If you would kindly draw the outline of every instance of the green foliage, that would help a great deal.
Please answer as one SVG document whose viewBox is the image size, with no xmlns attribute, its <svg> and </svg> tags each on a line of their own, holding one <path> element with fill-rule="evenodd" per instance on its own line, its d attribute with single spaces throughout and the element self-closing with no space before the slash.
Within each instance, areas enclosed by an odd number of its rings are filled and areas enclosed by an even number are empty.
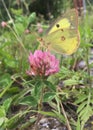
<svg viewBox="0 0 93 130">
<path fill-rule="evenodd" d="M 92 98 L 93 89 L 91 89 L 91 93 L 89 89 L 85 89 L 84 91 L 80 91 L 82 92 L 78 95 L 78 99 L 74 102 L 79 105 L 77 111 L 78 117 L 81 122 L 81 130 L 85 129 L 84 128 L 84 126 L 86 122 L 89 118 L 89 116 L 90 118 L 93 112 L 93 109 L 91 105 L 93 102 L 93 96 Z"/>
<path fill-rule="evenodd" d="M 38 30 L 37 25 L 38 21 L 42 20 L 41 23 L 44 23 L 45 28 L 47 22 L 42 18 L 38 18 L 36 12 L 31 13 L 27 12 L 24 16 L 24 7 L 28 11 L 29 4 L 32 4 L 27 0 L 25 0 L 20 4 L 25 6 L 19 6 L 18 10 L 15 9 L 17 0 L 13 2 L 9 1 L 9 3 L 5 1 L 6 5 L 10 4 L 8 11 L 11 11 L 11 17 L 10 12 L 6 13 L 8 17 L 3 18 L 5 13 L 2 8 L 1 13 L 3 17 L 2 22 L 6 18 L 8 26 L 4 28 L 1 28 L 0 33 L 0 92 L 0 130 L 6 130 L 4 129 L 10 130 L 14 129 L 19 128 L 23 130 L 26 129 L 37 120 L 36 117 L 39 113 L 45 116 L 51 116 L 59 119 L 62 123 L 67 124 L 68 121 L 72 129 L 79 130 L 83 130 L 88 121 L 93 114 L 93 76 L 92 72 L 93 64 L 91 61 L 93 54 L 91 52 L 93 45 L 93 26 L 92 22 L 93 20 L 93 16 L 92 12 L 88 12 L 85 17 L 80 16 L 79 21 L 80 19 L 80 25 L 79 27 L 81 39 L 80 42 L 80 46 L 78 50 L 74 55 L 70 56 L 59 56 L 59 54 L 54 54 L 59 58 L 60 62 L 60 70 L 58 74 L 49 77 L 45 79 L 40 79 L 40 77 L 36 78 L 33 76 L 27 76 L 26 72 L 29 66 L 28 61 L 28 55 L 30 51 L 33 52 L 38 49 L 38 45 L 37 38 L 44 34 L 38 34 Z M 53 4 L 54 12 L 50 11 L 56 18 L 59 13 L 67 8 L 72 5 L 71 1 L 54 0 Z M 43 111 L 44 103 L 47 103 L 51 109 L 48 111 Z M 83 67 L 80 68 L 79 64 L 82 60 L 84 62 Z M 29 115 L 29 120 L 25 117 Z M 26 32 L 27 28 L 30 31 Z M 88 9 L 91 10 L 93 9 Z"/>
</svg>

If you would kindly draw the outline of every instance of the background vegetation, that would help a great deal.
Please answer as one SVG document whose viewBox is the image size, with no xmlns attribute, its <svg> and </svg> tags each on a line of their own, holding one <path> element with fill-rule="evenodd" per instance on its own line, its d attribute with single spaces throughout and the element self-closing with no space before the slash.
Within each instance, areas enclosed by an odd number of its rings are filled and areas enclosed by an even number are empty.
<svg viewBox="0 0 93 130">
<path fill-rule="evenodd" d="M 8 26 L 0 26 L 0 130 L 17 130 L 15 129 L 23 130 L 27 129 L 32 128 L 32 125 L 36 122 L 38 113 L 37 108 L 42 86 L 46 88 L 42 98 L 43 106 L 46 102 L 50 107 L 49 111 L 40 110 L 39 113 L 40 113 L 46 116 L 50 116 L 55 117 L 58 119 L 68 127 L 73 130 L 93 129 L 92 123 L 93 113 L 93 52 L 93 13 L 92 15 L 93 7 L 93 1 L 89 0 L 85 1 L 86 3 L 86 15 L 83 14 L 83 5 L 80 7 L 81 13 L 79 17 L 79 21 L 80 41 L 80 46 L 77 52 L 70 56 L 66 56 L 55 54 L 60 60 L 60 71 L 55 75 L 51 76 L 43 83 L 37 79 L 32 77 L 28 76 L 26 72 L 29 68 L 28 59 L 29 52 L 33 52 L 38 49 L 39 42 L 35 39 L 44 35 L 45 35 L 45 31 L 48 27 L 51 22 L 52 21 L 63 13 L 70 8 L 74 8 L 74 2 L 71 0 L 46 0 L 48 1 L 40 0 L 31 0 L 33 1 L 25 0 L 11 0 L 3 1 L 5 0 L 0 0 L 0 22 L 4 21 Z M 39 32 L 38 27 L 38 23 L 39 23 L 43 31 Z"/>
</svg>

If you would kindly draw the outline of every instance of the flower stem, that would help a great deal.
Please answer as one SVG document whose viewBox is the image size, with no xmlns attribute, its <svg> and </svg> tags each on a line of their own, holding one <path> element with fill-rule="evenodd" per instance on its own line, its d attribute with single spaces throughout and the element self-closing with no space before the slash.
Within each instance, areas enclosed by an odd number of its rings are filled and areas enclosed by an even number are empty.
<svg viewBox="0 0 93 130">
<path fill-rule="evenodd" d="M 42 86 L 40 98 L 38 105 L 38 111 L 41 111 L 43 106 L 42 104 L 43 94 L 43 90 L 44 92 L 43 88 Z"/>
<path fill-rule="evenodd" d="M 41 90 L 40 101 L 39 99 L 38 106 L 38 111 L 41 111 L 43 108 L 42 100 L 43 98 L 43 92 L 44 90 L 42 86 Z M 39 113 L 38 112 L 37 119 L 37 120 L 35 124 L 35 130 L 38 130 L 38 123 L 41 118 L 42 115 Z"/>
<path fill-rule="evenodd" d="M 89 59 L 89 48 L 87 48 L 86 51 L 86 62 L 88 74 L 89 77 L 88 78 L 89 84 L 91 89 L 92 86 L 92 83 L 90 71 L 92 70 L 90 70 Z"/>
</svg>

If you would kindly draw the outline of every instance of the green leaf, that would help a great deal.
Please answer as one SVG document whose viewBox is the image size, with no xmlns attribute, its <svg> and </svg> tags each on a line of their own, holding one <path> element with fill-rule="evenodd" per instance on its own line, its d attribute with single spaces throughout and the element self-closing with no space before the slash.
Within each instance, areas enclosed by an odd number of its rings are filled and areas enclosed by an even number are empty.
<svg viewBox="0 0 93 130">
<path fill-rule="evenodd" d="M 10 84 L 7 85 L 5 89 L 4 87 L 4 89 L 0 94 L 0 98 L 3 97 L 3 96 L 8 90 L 11 86 L 13 82 L 12 80 L 10 83 Z"/>
<path fill-rule="evenodd" d="M 88 98 L 87 95 L 83 94 L 82 94 L 77 98 L 79 99 L 74 102 L 77 104 L 78 104 L 82 102 Z"/>
<path fill-rule="evenodd" d="M 83 110 L 83 112 L 81 116 L 81 120 L 84 122 L 86 122 L 93 113 L 92 109 L 89 105 L 87 108 L 86 106 Z"/>
<path fill-rule="evenodd" d="M 4 61 L 7 66 L 9 67 L 16 68 L 18 66 L 18 62 L 16 60 L 12 59 L 5 59 Z"/>
<path fill-rule="evenodd" d="M 47 86 L 47 87 L 53 91 L 56 91 L 56 86 L 52 84 L 52 83 L 48 81 L 44 81 L 44 82 Z"/>
<path fill-rule="evenodd" d="M 14 87 L 12 86 L 11 88 L 7 90 L 9 94 L 14 94 L 20 92 L 20 88 L 15 86 Z"/>
<path fill-rule="evenodd" d="M 79 117 L 76 125 L 76 130 L 81 130 L 80 121 Z"/>
<path fill-rule="evenodd" d="M 34 89 L 34 96 L 38 99 L 40 97 L 41 93 L 42 87 L 44 87 L 44 84 L 40 81 L 36 83 Z"/>
<path fill-rule="evenodd" d="M 11 13 L 12 11 L 13 15 L 22 15 L 22 9 L 17 9 L 17 10 L 13 8 L 11 8 Z"/>
<path fill-rule="evenodd" d="M 0 126 L 4 123 L 5 119 L 5 117 L 1 117 L 0 120 Z"/>
<path fill-rule="evenodd" d="M 42 111 L 38 111 L 38 113 L 40 113 L 44 115 L 49 116 L 56 117 L 56 114 L 53 112 L 48 112 Z"/>
<path fill-rule="evenodd" d="M 31 93 L 31 89 L 27 88 L 25 90 L 24 88 L 21 92 L 20 90 L 20 93 L 19 93 L 15 95 L 14 94 L 13 100 L 13 104 L 17 105 L 17 104 L 21 103 L 20 102 L 23 98 L 23 97 L 29 93 Z"/>
<path fill-rule="evenodd" d="M 17 126 L 17 122 L 21 120 L 19 119 L 23 120 L 21 119 L 22 117 L 22 113 L 19 113 L 15 115 L 9 119 L 8 119 L 6 123 L 6 127 L 10 129 L 18 127 Z"/>
<path fill-rule="evenodd" d="M 6 87 L 9 83 L 10 85 L 11 80 L 12 82 L 11 78 L 11 75 L 8 73 L 6 73 L 1 76 L 0 77 L 0 85 L 1 89 L 2 87 Z"/>
<path fill-rule="evenodd" d="M 20 102 L 20 104 L 32 106 L 36 106 L 37 104 L 37 100 L 32 96 L 27 96 L 23 98 Z"/>
<path fill-rule="evenodd" d="M 87 101 L 86 101 L 81 104 L 79 106 L 77 110 L 77 114 L 78 113 L 87 105 Z"/>
<path fill-rule="evenodd" d="M 85 107 L 82 111 L 81 110 L 82 114 L 80 112 L 81 116 L 80 118 L 81 122 L 81 130 L 83 130 L 85 124 L 91 116 L 93 113 L 92 108 L 89 106 Z M 79 114 L 79 116 L 80 116 L 80 115 Z"/>
<path fill-rule="evenodd" d="M 36 13 L 34 12 L 32 13 L 31 13 L 28 19 L 28 24 L 31 23 L 35 22 L 36 18 Z"/>
<path fill-rule="evenodd" d="M 61 78 L 62 79 L 63 79 L 69 76 L 70 78 L 73 72 L 71 71 L 67 68 L 63 66 L 62 66 L 60 71 L 59 74 Z"/>
<path fill-rule="evenodd" d="M 19 35 L 23 35 L 22 34 L 25 30 L 25 28 L 23 24 L 21 23 L 16 23 L 15 25 L 18 33 Z"/>
<path fill-rule="evenodd" d="M 64 82 L 63 82 L 65 86 L 78 85 L 79 83 L 79 81 L 74 79 L 66 79 L 68 80 L 64 80 Z"/>
<path fill-rule="evenodd" d="M 43 100 L 44 102 L 48 102 L 52 100 L 53 98 L 54 100 L 54 98 L 56 94 L 57 93 L 52 92 L 48 92 L 44 94 Z"/>
<path fill-rule="evenodd" d="M 3 104 L 5 111 L 6 112 L 8 112 L 8 110 L 11 104 L 12 100 L 13 99 L 9 98 L 5 100 Z"/>
<path fill-rule="evenodd" d="M 6 115 L 6 113 L 4 107 L 5 106 L 0 106 L 0 118 L 3 117 L 7 116 Z"/>
<path fill-rule="evenodd" d="M 57 118 L 61 121 L 65 123 L 65 119 L 63 115 L 58 112 L 54 110 L 52 111 L 54 112 L 48 112 L 42 111 L 38 111 L 38 113 L 40 113 L 44 115 L 53 117 Z"/>
<path fill-rule="evenodd" d="M 21 125 L 20 130 L 22 130 L 26 129 L 30 126 L 34 124 L 33 123 L 38 119 L 34 117 L 33 118 L 29 117 L 32 119 L 30 119 L 26 122 L 25 122 Z"/>
</svg>

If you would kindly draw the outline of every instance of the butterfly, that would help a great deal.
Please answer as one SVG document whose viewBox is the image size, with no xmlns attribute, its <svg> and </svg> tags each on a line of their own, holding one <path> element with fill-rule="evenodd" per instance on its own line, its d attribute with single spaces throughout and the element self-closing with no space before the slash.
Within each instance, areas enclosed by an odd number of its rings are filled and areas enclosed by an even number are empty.
<svg viewBox="0 0 93 130">
<path fill-rule="evenodd" d="M 77 49 L 79 47 L 80 41 L 80 37 L 78 29 L 78 13 L 76 9 L 71 9 L 71 10 L 66 12 L 62 17 L 57 19 L 48 30 L 47 33 L 44 37 L 39 39 L 40 43 L 49 50 L 53 50 L 58 53 L 63 54 L 70 55 L 74 53 Z"/>
</svg>

